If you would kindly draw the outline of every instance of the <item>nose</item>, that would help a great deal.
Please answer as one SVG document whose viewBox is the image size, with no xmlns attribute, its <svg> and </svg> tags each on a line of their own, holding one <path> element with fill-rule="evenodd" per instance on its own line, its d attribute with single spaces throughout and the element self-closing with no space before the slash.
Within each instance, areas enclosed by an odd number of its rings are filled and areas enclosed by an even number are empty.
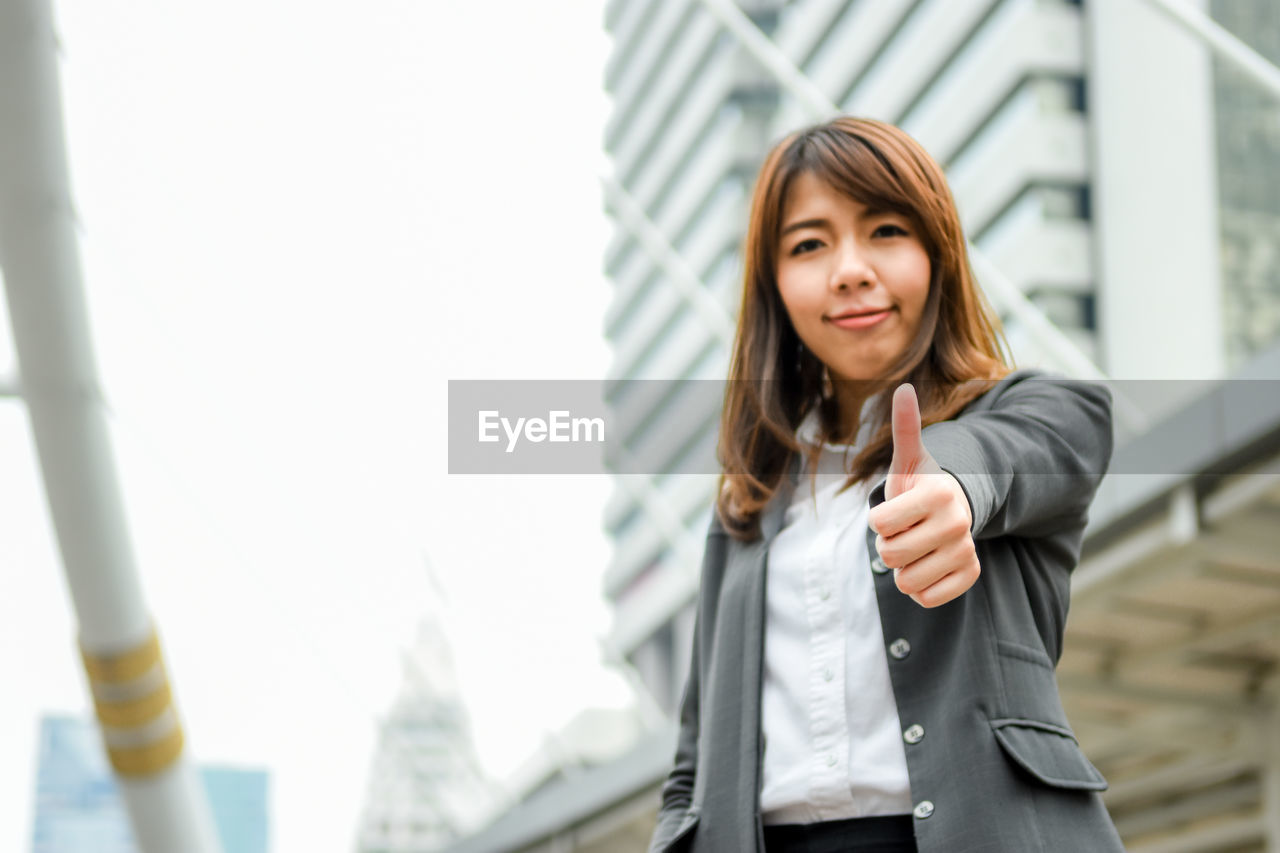
<svg viewBox="0 0 1280 853">
<path fill-rule="evenodd" d="M 830 281 L 830 290 L 837 291 L 852 289 L 862 285 L 870 285 L 874 279 L 874 271 L 865 255 L 855 243 L 845 240 L 837 254 Z"/>
</svg>

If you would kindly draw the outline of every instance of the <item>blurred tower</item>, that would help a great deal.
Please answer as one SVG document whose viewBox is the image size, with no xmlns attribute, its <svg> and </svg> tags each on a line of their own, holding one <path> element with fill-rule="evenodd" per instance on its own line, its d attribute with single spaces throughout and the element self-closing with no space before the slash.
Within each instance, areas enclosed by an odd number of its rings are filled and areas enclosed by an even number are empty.
<svg viewBox="0 0 1280 853">
<path fill-rule="evenodd" d="M 429 617 L 421 621 L 416 642 L 403 656 L 404 680 L 399 694 L 381 726 L 359 833 L 358 849 L 364 853 L 416 853 L 439 849 L 474 826 L 492 805 L 492 792 L 476 761 L 468 717 L 459 692 L 447 638 L 438 620 Z"/>
</svg>

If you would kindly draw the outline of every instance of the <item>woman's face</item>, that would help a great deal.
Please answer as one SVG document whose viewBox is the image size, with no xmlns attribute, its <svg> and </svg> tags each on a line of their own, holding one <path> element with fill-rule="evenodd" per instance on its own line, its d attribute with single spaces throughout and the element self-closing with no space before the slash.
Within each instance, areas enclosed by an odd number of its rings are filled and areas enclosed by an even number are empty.
<svg viewBox="0 0 1280 853">
<path fill-rule="evenodd" d="M 847 198 L 808 172 L 793 178 L 784 203 L 776 273 L 781 299 L 802 342 L 829 368 L 833 380 L 879 379 L 914 340 L 927 300 L 932 268 L 925 248 L 910 219 L 897 213 L 870 210 L 864 205 Z"/>
</svg>

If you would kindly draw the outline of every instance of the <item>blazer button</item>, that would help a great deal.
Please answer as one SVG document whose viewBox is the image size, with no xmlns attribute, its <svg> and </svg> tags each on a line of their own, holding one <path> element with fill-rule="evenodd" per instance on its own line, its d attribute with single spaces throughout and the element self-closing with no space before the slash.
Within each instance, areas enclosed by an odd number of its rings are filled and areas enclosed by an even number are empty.
<svg viewBox="0 0 1280 853">
<path fill-rule="evenodd" d="M 922 820 L 930 817 L 934 812 L 934 806 L 932 802 L 928 800 L 923 800 L 916 805 L 913 811 L 915 817 Z"/>
<path fill-rule="evenodd" d="M 920 724 L 915 724 L 906 729 L 903 733 L 903 737 L 906 743 L 911 744 L 919 743 L 924 738 L 924 729 Z"/>
<path fill-rule="evenodd" d="M 898 638 L 892 642 L 889 648 L 890 655 L 895 659 L 900 660 L 904 659 L 910 654 L 911 648 L 910 644 L 905 638 Z"/>
<path fill-rule="evenodd" d="M 885 564 L 881 558 L 878 555 L 872 559 L 871 564 L 872 571 L 878 574 L 883 574 L 889 571 L 889 569 Z"/>
</svg>

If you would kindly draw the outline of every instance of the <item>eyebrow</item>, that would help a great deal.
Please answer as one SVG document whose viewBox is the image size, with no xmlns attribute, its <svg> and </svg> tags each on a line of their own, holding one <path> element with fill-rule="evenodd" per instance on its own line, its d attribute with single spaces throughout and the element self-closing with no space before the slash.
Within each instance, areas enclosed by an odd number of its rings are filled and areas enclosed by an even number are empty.
<svg viewBox="0 0 1280 853">
<path fill-rule="evenodd" d="M 791 223 L 783 228 L 779 236 L 784 236 L 793 231 L 807 228 L 829 226 L 829 220 L 822 218 L 814 218 Z M 860 220 L 875 218 L 884 215 L 894 213 L 894 211 L 882 208 L 867 208 L 858 216 Z"/>
</svg>

